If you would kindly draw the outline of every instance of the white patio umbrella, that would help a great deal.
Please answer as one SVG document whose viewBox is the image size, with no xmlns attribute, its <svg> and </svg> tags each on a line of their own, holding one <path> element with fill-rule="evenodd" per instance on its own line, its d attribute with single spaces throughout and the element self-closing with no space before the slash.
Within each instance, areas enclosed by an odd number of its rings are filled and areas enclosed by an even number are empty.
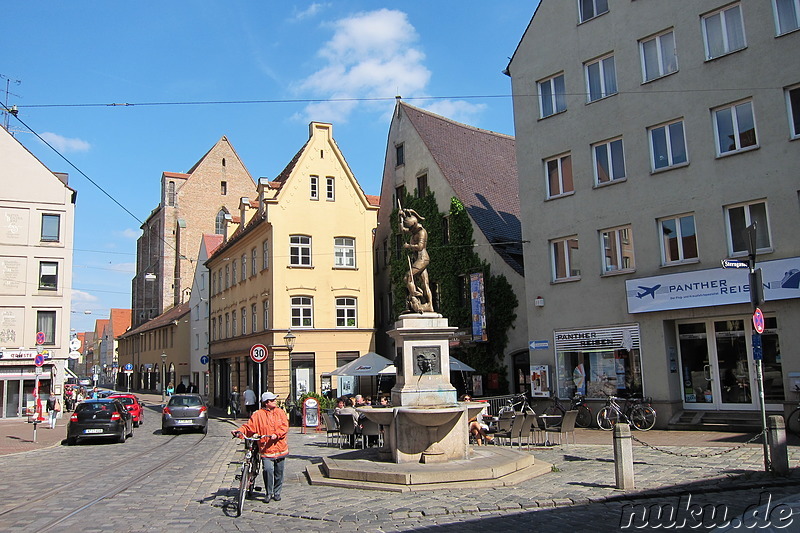
<svg viewBox="0 0 800 533">
<path fill-rule="evenodd" d="M 456 371 L 473 372 L 476 370 L 470 366 L 451 356 L 450 359 L 450 371 Z M 391 364 L 380 371 L 379 372 L 380 375 L 389 374 L 396 374 L 396 367 L 392 364 Z"/>
<path fill-rule="evenodd" d="M 375 376 L 379 375 L 380 371 L 392 364 L 392 361 L 374 352 L 368 352 L 368 353 L 351 362 L 341 366 L 330 372 L 330 376 Z"/>
</svg>

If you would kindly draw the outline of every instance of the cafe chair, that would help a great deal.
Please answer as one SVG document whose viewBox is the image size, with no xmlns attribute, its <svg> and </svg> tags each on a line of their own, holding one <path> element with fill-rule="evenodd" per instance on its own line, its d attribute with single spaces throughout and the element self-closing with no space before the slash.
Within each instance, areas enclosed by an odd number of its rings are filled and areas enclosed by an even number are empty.
<svg viewBox="0 0 800 533">
<path fill-rule="evenodd" d="M 530 413 L 528 416 L 529 423 L 528 448 L 529 450 L 531 441 L 537 444 L 544 442 L 544 436 L 543 423 L 535 413 Z"/>
<path fill-rule="evenodd" d="M 378 423 L 373 421 L 368 418 L 365 418 L 362 423 L 362 429 L 361 433 L 362 439 L 362 448 L 369 445 L 368 437 L 374 437 L 379 447 L 382 445 L 382 434 L 380 426 Z"/>
<path fill-rule="evenodd" d="M 357 431 L 358 427 L 357 421 L 353 415 L 344 413 L 345 414 L 334 415 L 338 418 L 339 430 L 342 439 L 340 442 L 340 449 L 342 446 L 344 441 L 346 440 L 353 446 L 355 446 L 355 441 L 359 436 Z"/>
<path fill-rule="evenodd" d="M 340 441 L 341 437 L 337 421 L 332 415 L 323 412 L 322 415 L 323 419 L 326 429 L 326 444 L 330 446 L 331 445 Z"/>
<path fill-rule="evenodd" d="M 575 444 L 575 427 L 578 411 L 576 410 L 570 410 L 565 413 L 562 420 L 560 428 L 558 428 L 559 444 L 563 444 L 564 440 L 569 441 L 569 435 L 572 435 L 573 444 Z"/>
</svg>

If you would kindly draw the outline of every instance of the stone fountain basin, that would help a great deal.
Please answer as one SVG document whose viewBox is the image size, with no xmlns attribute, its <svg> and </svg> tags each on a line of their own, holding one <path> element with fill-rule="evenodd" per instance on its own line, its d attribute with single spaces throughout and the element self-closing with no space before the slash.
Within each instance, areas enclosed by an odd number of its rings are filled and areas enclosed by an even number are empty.
<svg viewBox="0 0 800 533">
<path fill-rule="evenodd" d="M 426 427 L 437 427 L 446 424 L 465 410 L 460 406 L 440 407 L 410 406 L 408 407 L 398 407 L 398 413 L 408 418 L 416 424 Z"/>
<path fill-rule="evenodd" d="M 362 407 L 355 409 L 360 413 L 366 416 L 370 420 L 382 426 L 389 426 L 394 418 L 394 409 L 389 407 L 373 407 Z"/>
<path fill-rule="evenodd" d="M 464 402 L 467 408 L 468 414 L 467 419 L 470 420 L 476 417 L 488 404 L 481 402 Z"/>
</svg>

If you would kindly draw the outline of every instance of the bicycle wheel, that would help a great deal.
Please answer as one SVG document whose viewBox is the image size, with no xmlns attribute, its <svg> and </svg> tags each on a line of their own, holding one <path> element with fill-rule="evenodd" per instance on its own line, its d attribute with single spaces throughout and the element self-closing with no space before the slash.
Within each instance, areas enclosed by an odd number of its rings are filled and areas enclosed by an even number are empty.
<svg viewBox="0 0 800 533">
<path fill-rule="evenodd" d="M 656 420 L 656 411 L 650 406 L 637 405 L 632 409 L 630 418 L 633 426 L 638 430 L 645 431 L 652 429 L 654 427 Z"/>
<path fill-rule="evenodd" d="M 260 469 L 260 462 L 255 457 L 251 464 L 250 479 L 248 483 L 246 497 L 247 495 L 247 499 L 252 499 L 256 485 L 256 480 L 258 476 Z"/>
<path fill-rule="evenodd" d="M 558 416 L 562 416 L 566 413 L 565 412 L 562 408 L 554 403 L 552 404 L 546 408 L 544 414 L 549 415 Z"/>
<path fill-rule="evenodd" d="M 800 407 L 791 413 L 786 420 L 786 429 L 795 435 L 800 436 Z"/>
<path fill-rule="evenodd" d="M 590 427 L 593 418 L 591 409 L 587 405 L 582 405 L 578 407 L 578 412 L 576 420 L 576 426 L 582 428 L 586 428 Z"/>
<path fill-rule="evenodd" d="M 616 410 L 609 407 L 604 407 L 598 412 L 597 417 L 597 422 L 600 429 L 608 431 L 612 430 L 614 426 L 618 423 L 619 419 L 619 412 Z"/>
<path fill-rule="evenodd" d="M 247 494 L 247 490 L 250 483 L 252 465 L 250 461 L 247 457 L 242 467 L 237 504 L 237 516 L 241 516 L 246 498 Z"/>
</svg>

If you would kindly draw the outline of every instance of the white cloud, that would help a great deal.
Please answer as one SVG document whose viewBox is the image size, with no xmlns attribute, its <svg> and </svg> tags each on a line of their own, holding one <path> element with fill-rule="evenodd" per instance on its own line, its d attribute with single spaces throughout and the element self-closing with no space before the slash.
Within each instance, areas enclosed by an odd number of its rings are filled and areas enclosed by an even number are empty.
<svg viewBox="0 0 800 533">
<path fill-rule="evenodd" d="M 131 262 L 129 263 L 109 263 L 109 267 L 104 267 L 114 272 L 117 272 L 131 274 L 135 273 L 135 263 Z"/>
<path fill-rule="evenodd" d="M 60 152 L 83 152 L 88 151 L 91 147 L 90 143 L 81 139 L 75 138 L 69 138 L 50 132 L 43 132 L 41 137 Z"/>
<path fill-rule="evenodd" d="M 71 301 L 73 305 L 78 303 L 95 302 L 99 301 L 97 297 L 87 292 L 76 289 L 72 289 L 72 294 Z"/>
<path fill-rule="evenodd" d="M 293 20 L 297 21 L 313 17 L 320 13 L 324 9 L 330 7 L 331 3 L 312 3 L 309 7 L 304 10 L 295 12 Z"/>
<path fill-rule="evenodd" d="M 432 112 L 456 121 L 468 124 L 474 124 L 478 122 L 479 116 L 487 107 L 486 104 L 475 104 L 462 100 L 436 100 L 426 105 L 413 103 Z"/>
<path fill-rule="evenodd" d="M 413 45 L 419 40 L 416 30 L 409 22 L 406 14 L 397 10 L 381 9 L 376 11 L 364 12 L 333 22 L 334 36 L 319 50 L 318 55 L 326 61 L 325 65 L 299 84 L 299 89 L 321 97 L 336 100 L 371 98 L 383 98 L 397 94 L 408 96 L 419 94 L 429 82 L 431 73 L 424 64 L 425 54 Z M 334 102 L 310 103 L 303 112 L 307 120 L 345 121 L 359 103 L 355 101 Z"/>
<path fill-rule="evenodd" d="M 141 232 L 131 228 L 126 228 L 126 229 L 119 233 L 122 237 L 134 240 L 138 239 L 138 238 L 141 234 Z"/>
</svg>

